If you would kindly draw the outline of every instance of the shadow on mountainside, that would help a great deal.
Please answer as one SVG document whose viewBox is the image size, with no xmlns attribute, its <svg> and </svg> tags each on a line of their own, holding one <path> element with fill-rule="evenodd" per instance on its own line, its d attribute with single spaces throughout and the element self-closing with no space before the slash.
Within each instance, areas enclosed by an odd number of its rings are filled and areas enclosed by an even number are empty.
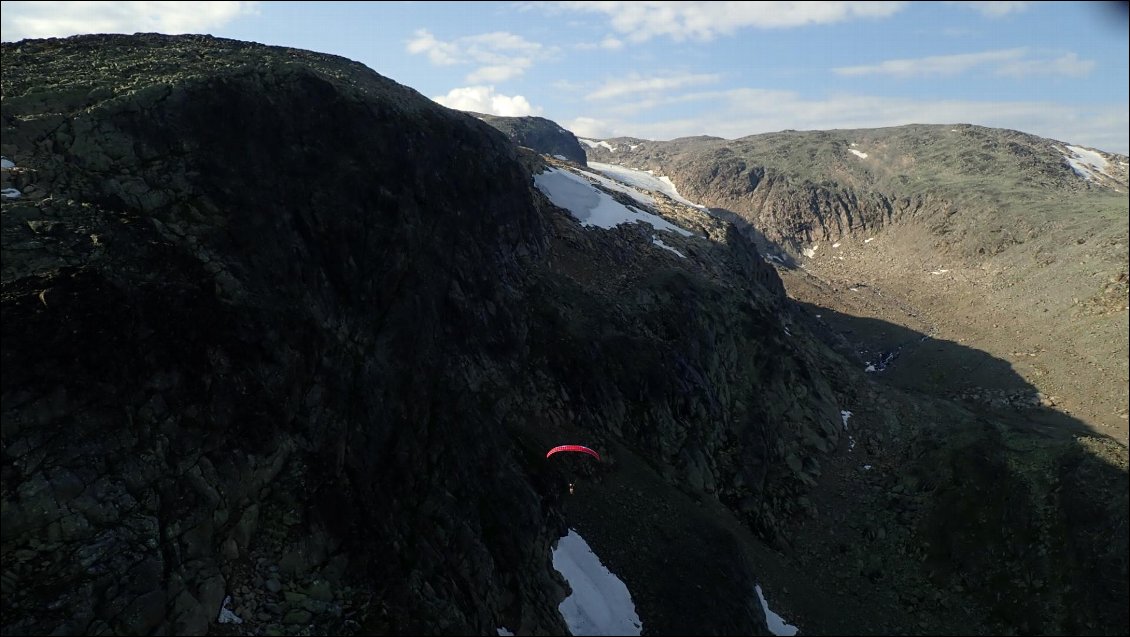
<svg viewBox="0 0 1130 637">
<path fill-rule="evenodd" d="M 854 316 L 802 301 L 795 301 L 824 330 L 814 330 L 834 349 L 867 373 L 875 380 L 897 388 L 955 401 L 969 409 L 1012 421 L 1026 422 L 1036 431 L 1051 428 L 1070 435 L 1096 435 L 1106 437 L 1070 415 L 1054 408 L 1054 401 L 1041 393 L 1014 370 L 1012 364 L 980 350 L 947 340 L 935 338 L 900 325 L 871 318 Z"/>
<path fill-rule="evenodd" d="M 621 439 L 606 440 L 604 464 L 576 473 L 577 493 L 561 491 L 559 505 L 568 527 L 577 529 L 605 565 L 626 583 L 647 634 L 730 634 L 757 622 L 757 610 L 748 607 L 752 584 L 761 583 L 773 609 L 806 634 L 1124 634 L 1127 629 L 1127 481 L 1125 448 L 1104 437 L 1096 437 L 1070 415 L 1019 401 L 954 400 L 950 390 L 966 381 L 1022 396 L 1034 392 L 1006 363 L 983 352 L 879 320 L 856 317 L 798 302 L 797 320 L 844 357 L 826 356 L 824 373 L 835 379 L 842 408 L 853 412 L 836 452 L 820 461 L 823 474 L 806 498 L 808 514 L 791 521 L 778 546 L 761 539 L 711 492 L 696 489 Z M 572 423 L 524 434 L 534 455 L 553 440 L 585 439 L 591 433 Z M 864 352 L 901 351 L 882 372 L 864 373 Z M 931 381 L 931 372 L 944 371 L 949 364 L 970 368 L 948 383 Z"/>
<path fill-rule="evenodd" d="M 808 303 L 796 302 L 812 331 L 859 370 L 875 365 L 859 383 L 845 382 L 844 409 L 851 411 L 847 448 L 828 467 L 812 498 L 818 515 L 798 522 L 791 541 L 800 568 L 784 573 L 785 586 L 797 593 L 780 603 L 808 634 L 881 634 L 893 631 L 1022 634 L 1122 634 L 1130 625 L 1126 606 L 1128 567 L 1128 492 L 1126 447 L 1052 406 L 1006 362 L 981 351 L 880 320 L 853 316 Z"/>
<path fill-rule="evenodd" d="M 1018 411 L 1035 425 L 1054 427 L 1073 434 L 1091 433 L 1106 436 L 1055 407 L 1055 397 L 1044 396 L 1014 369 L 1012 364 L 983 351 L 929 335 L 895 323 L 852 315 L 828 307 L 843 305 L 828 299 L 821 305 L 794 299 L 798 306 L 807 312 L 814 321 L 813 333 L 821 337 L 828 346 L 889 385 L 903 389 L 922 392 L 933 397 L 955 400 L 971 408 L 989 409 L 999 416 L 1014 417 Z M 768 237 L 740 215 L 724 208 L 710 208 L 713 216 L 732 222 L 746 238 L 751 240 L 766 259 L 789 271 L 799 271 L 800 265 L 783 246 Z M 842 294 L 870 295 L 880 304 L 891 303 L 864 283 L 858 283 Z"/>
<path fill-rule="evenodd" d="M 776 242 L 769 238 L 746 219 L 737 213 L 724 208 L 712 207 L 710 212 L 713 216 L 731 223 L 738 229 L 740 233 L 753 243 L 766 260 L 779 264 L 787 268 L 794 269 L 799 265 L 793 256 Z"/>
</svg>

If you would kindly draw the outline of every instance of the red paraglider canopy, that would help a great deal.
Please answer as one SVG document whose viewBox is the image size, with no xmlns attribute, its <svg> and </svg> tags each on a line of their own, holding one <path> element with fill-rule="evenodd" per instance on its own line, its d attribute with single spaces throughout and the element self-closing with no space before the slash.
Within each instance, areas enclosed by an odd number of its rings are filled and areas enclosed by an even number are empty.
<svg viewBox="0 0 1130 637">
<path fill-rule="evenodd" d="M 547 458 L 558 452 L 580 452 L 588 454 L 594 457 L 598 460 L 601 460 L 599 454 L 593 450 L 587 447 L 579 445 L 562 445 L 550 449 L 546 455 Z"/>
</svg>

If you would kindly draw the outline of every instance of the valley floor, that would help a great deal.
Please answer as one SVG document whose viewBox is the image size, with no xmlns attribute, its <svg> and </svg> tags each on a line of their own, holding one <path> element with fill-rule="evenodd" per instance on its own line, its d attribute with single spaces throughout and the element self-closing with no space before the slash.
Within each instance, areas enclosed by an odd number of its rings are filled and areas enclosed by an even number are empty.
<svg viewBox="0 0 1130 637">
<path fill-rule="evenodd" d="M 1020 416 L 1034 423 L 1107 436 L 1126 446 L 1128 438 L 1128 313 L 1122 299 L 1100 307 L 1077 298 L 1083 295 L 1076 283 L 1042 286 L 1025 299 L 1003 273 L 929 262 L 893 252 L 897 240 L 880 237 L 866 244 L 847 239 L 793 269 L 778 268 L 790 296 L 804 305 L 832 331 L 842 335 L 841 352 L 857 359 L 862 369 L 893 354 L 886 369 L 874 371 L 877 380 L 902 388 L 961 403 L 974 409 Z"/>
</svg>

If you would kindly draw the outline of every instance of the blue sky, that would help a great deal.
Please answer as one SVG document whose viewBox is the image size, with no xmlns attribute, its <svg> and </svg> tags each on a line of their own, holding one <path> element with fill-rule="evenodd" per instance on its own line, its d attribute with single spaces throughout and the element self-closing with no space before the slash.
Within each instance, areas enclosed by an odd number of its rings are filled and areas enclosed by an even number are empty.
<svg viewBox="0 0 1130 637">
<path fill-rule="evenodd" d="M 703 133 L 729 138 L 771 131 L 878 127 L 914 123 L 968 123 L 1014 129 L 1111 152 L 1130 152 L 1130 109 L 1126 2 L 634 2 L 2 2 L 0 36 L 4 41 L 92 32 L 200 33 L 337 54 L 359 62 L 448 106 L 505 115 L 538 115 L 550 118 L 581 136 L 599 138 L 626 135 L 658 140 Z"/>
</svg>

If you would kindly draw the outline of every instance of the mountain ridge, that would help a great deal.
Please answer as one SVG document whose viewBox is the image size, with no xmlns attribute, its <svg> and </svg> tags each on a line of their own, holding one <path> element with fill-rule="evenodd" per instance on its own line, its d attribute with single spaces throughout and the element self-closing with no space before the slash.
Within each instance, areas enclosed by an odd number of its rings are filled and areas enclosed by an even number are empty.
<svg viewBox="0 0 1130 637">
<path fill-rule="evenodd" d="M 772 133 L 731 140 L 617 143 L 615 152 L 599 146 L 587 148 L 591 161 L 620 163 L 669 176 L 683 194 L 741 225 L 762 251 L 796 267 L 789 271 L 799 276 L 807 272 L 845 290 L 860 281 L 898 295 L 917 308 L 910 313 L 925 317 L 930 306 L 969 308 L 960 314 L 996 356 L 1014 361 L 1046 395 L 1074 394 L 1070 408 L 1100 430 L 1126 442 L 1127 322 L 1127 157 L 1108 153 L 1089 157 L 1085 148 L 1014 131 L 970 126 L 914 126 L 862 130 Z M 930 324 L 950 323 L 947 332 L 955 339 L 971 336 L 955 317 L 939 311 Z M 993 333 L 1011 322 L 1023 327 L 1015 338 Z M 1063 361 L 1050 366 L 1018 352 L 1046 352 L 1037 358 Z M 1081 161 L 1105 161 L 1104 172 Z M 936 328 L 920 325 L 929 334 Z"/>
</svg>

